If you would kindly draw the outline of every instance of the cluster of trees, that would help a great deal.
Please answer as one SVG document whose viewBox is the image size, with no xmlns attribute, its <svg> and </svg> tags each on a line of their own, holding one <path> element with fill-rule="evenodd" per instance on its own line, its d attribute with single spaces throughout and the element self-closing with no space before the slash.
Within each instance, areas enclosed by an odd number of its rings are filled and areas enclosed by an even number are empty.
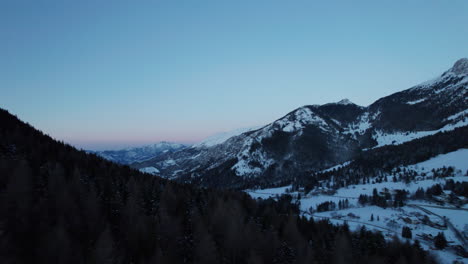
<svg viewBox="0 0 468 264">
<path fill-rule="evenodd" d="M 468 182 L 460 182 L 458 181 L 456 182 L 452 179 L 450 179 L 445 181 L 444 190 L 448 190 L 455 194 L 459 196 L 467 197 L 468 199 Z"/>
<path fill-rule="evenodd" d="M 318 212 L 331 211 L 336 209 L 336 203 L 332 201 L 328 201 L 321 203 L 318 205 L 317 206 L 316 211 Z"/>
<path fill-rule="evenodd" d="M 241 192 L 194 188 L 190 185 L 171 182 L 136 171 L 126 166 L 117 165 L 54 140 L 17 119 L 4 110 L 0 111 L 0 263 L 313 263 L 393 263 L 397 262 L 434 263 L 433 259 L 417 245 L 403 244 L 397 241 L 387 243 L 381 234 L 368 231 L 351 232 L 347 226 L 335 226 L 326 221 L 317 222 L 298 216 L 298 207 L 286 196 L 278 202 L 272 200 L 256 201 Z"/>
<path fill-rule="evenodd" d="M 374 216 L 375 215 L 371 214 L 370 221 L 374 221 Z M 380 221 L 380 217 L 378 215 L 377 217 L 377 221 Z"/>
<path fill-rule="evenodd" d="M 436 169 L 432 169 L 431 171 L 435 179 L 436 178 L 444 178 L 454 176 L 455 171 L 454 167 L 448 166 L 450 167 L 445 167 L 444 165 L 444 167 Z"/>
<path fill-rule="evenodd" d="M 451 191 L 451 192 L 448 196 L 448 203 L 454 203 L 459 200 L 457 196 L 468 197 L 468 182 L 456 182 L 452 179 L 448 179 L 444 185 L 436 184 L 430 187 L 426 188 L 426 190 L 420 187 L 417 190 L 412 197 L 412 198 L 421 200 L 426 199 L 430 199 L 434 196 L 438 196 L 442 195 L 444 190 Z"/>
<path fill-rule="evenodd" d="M 368 205 L 366 204 L 375 205 L 384 208 L 391 206 L 396 207 L 400 207 L 404 206 L 404 202 L 408 199 L 408 191 L 404 190 L 395 190 L 393 196 L 386 188 L 380 195 L 376 188 L 374 188 L 372 196 L 361 194 L 358 199 L 358 202 L 362 205 Z"/>
<path fill-rule="evenodd" d="M 425 194 L 426 198 L 431 198 L 433 196 L 439 196 L 443 193 L 443 189 L 440 184 L 436 184 L 432 186 L 427 188 Z"/>
<path fill-rule="evenodd" d="M 340 210 L 349 208 L 349 200 L 347 199 L 341 199 L 343 200 L 339 200 L 338 205 L 336 202 L 332 201 L 328 201 L 321 203 L 316 206 L 316 210 L 317 212 L 332 211 L 337 209 Z"/>
</svg>

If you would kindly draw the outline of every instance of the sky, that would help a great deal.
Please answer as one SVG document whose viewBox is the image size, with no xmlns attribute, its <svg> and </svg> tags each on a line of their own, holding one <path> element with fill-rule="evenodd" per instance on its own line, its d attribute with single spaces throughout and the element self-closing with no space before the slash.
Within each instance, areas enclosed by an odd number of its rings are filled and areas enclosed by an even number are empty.
<svg viewBox="0 0 468 264">
<path fill-rule="evenodd" d="M 55 138 L 85 149 L 113 149 L 162 141 L 192 143 L 219 132 L 269 123 L 303 105 L 322 104 L 347 98 L 357 104 L 365 106 L 382 97 L 436 77 L 451 67 L 457 59 L 468 56 L 468 0 L 322 1 L 277 1 L 237 0 L 185 1 L 53 0 L 2 0 L 0 4 L 0 106 Z"/>
</svg>

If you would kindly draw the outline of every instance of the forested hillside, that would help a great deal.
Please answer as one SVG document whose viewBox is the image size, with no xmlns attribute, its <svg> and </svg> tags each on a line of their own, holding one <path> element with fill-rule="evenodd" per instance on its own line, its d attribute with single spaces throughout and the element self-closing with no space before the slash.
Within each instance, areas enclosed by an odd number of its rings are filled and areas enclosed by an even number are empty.
<svg viewBox="0 0 468 264">
<path fill-rule="evenodd" d="M 298 208 L 287 196 L 276 202 L 272 200 L 254 201 L 245 193 L 195 188 L 189 185 L 179 184 L 141 173 L 126 166 L 117 165 L 54 140 L 17 119 L 4 110 L 0 110 L 0 263 L 396 263 L 431 263 L 435 262 L 417 245 L 404 244 L 397 241 L 387 242 L 382 235 L 363 229 L 356 233 L 350 232 L 347 226 L 334 226 L 327 222 L 317 222 L 298 217 Z"/>
<path fill-rule="evenodd" d="M 336 169 L 319 172 L 311 172 L 300 175 L 293 181 L 293 185 L 298 186 L 303 186 L 307 191 L 317 186 L 320 181 L 329 180 L 334 176 L 336 188 L 343 187 L 352 184 L 356 184 L 365 180 L 369 181 L 370 178 L 379 177 L 396 171 L 399 167 L 417 163 L 438 155 L 443 154 L 460 149 L 468 148 L 468 127 L 466 126 L 450 131 L 437 133 L 437 134 L 418 139 L 399 145 L 390 145 L 361 152 L 354 160 L 349 162 L 346 166 Z"/>
</svg>

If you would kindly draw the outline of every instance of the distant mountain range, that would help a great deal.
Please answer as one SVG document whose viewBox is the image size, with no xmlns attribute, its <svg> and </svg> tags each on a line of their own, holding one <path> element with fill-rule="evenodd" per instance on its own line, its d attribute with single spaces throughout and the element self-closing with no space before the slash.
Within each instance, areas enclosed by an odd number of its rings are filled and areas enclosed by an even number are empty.
<svg viewBox="0 0 468 264">
<path fill-rule="evenodd" d="M 135 147 L 118 150 L 94 151 L 88 151 L 89 153 L 93 153 L 106 159 L 117 163 L 124 164 L 130 164 L 136 162 L 141 162 L 158 156 L 165 153 L 170 153 L 181 150 L 187 147 L 187 145 L 176 143 L 162 141 L 164 142 L 157 143 L 140 147 Z"/>
<path fill-rule="evenodd" d="M 260 127 L 249 127 L 247 128 L 242 128 L 231 131 L 223 132 L 213 135 L 198 143 L 192 146 L 191 145 L 164 141 L 158 143 L 137 147 L 133 147 L 116 150 L 107 150 L 99 151 L 87 150 L 87 152 L 95 154 L 107 160 L 126 165 L 145 161 L 159 156 L 163 154 L 167 154 L 182 150 L 190 146 L 195 148 L 206 147 L 211 147 L 222 143 L 234 136 L 236 136 L 246 132 L 258 129 Z M 149 167 L 141 170 L 144 172 L 154 174 L 158 174 L 159 170 L 153 167 Z"/>
<path fill-rule="evenodd" d="M 184 147 L 178 150 L 161 153 L 146 161 L 132 163 L 131 166 L 148 171 L 166 178 L 195 183 L 204 186 L 226 187 L 233 188 L 249 186 L 265 182 L 271 183 L 288 181 L 299 175 L 316 172 L 352 160 L 368 150 L 388 145 L 397 145 L 444 131 L 451 131 L 459 127 L 468 126 L 468 104 L 467 100 L 468 80 L 468 59 L 464 58 L 457 61 L 454 66 L 435 79 L 380 99 L 366 107 L 357 105 L 345 99 L 338 102 L 321 105 L 309 105 L 298 108 L 279 119 L 260 128 L 244 131 L 188 147 Z"/>
</svg>

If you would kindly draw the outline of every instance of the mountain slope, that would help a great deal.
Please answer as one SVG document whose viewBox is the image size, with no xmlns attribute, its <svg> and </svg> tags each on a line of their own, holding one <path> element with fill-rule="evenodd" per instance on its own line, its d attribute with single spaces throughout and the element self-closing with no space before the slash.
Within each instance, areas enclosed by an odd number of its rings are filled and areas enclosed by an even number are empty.
<svg viewBox="0 0 468 264">
<path fill-rule="evenodd" d="M 207 138 L 201 142 L 197 144 L 194 145 L 194 147 L 211 147 L 220 144 L 224 143 L 227 140 L 232 137 L 237 136 L 246 132 L 247 132 L 258 129 L 258 127 L 248 127 L 246 128 L 242 128 L 227 132 L 216 134 Z"/>
<path fill-rule="evenodd" d="M 380 99 L 367 107 L 358 106 L 347 100 L 329 104 L 304 106 L 261 128 L 232 137 L 221 144 L 210 146 L 199 145 L 133 165 L 137 168 L 152 166 L 158 169 L 163 177 L 210 186 L 234 188 L 264 183 L 273 184 L 290 180 L 298 176 L 325 169 L 352 159 L 364 150 L 394 144 L 399 144 L 426 136 L 468 125 L 468 104 L 467 100 L 468 80 L 468 59 L 461 59 L 450 69 L 434 80 L 413 87 Z"/>
</svg>

